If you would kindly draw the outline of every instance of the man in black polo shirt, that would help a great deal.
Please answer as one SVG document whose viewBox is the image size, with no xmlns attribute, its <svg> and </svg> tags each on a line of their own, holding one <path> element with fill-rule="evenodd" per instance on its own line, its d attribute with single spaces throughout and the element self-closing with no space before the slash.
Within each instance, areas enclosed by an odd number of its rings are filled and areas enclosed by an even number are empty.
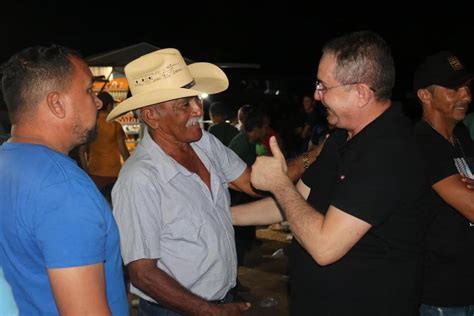
<svg viewBox="0 0 474 316">
<path fill-rule="evenodd" d="M 290 299 L 292 315 L 417 315 L 421 263 L 421 245 L 424 217 L 418 205 L 427 190 L 422 172 L 421 158 L 418 154 L 411 124 L 403 114 L 399 104 L 393 104 L 390 99 L 395 80 L 395 71 L 390 49 L 382 38 L 373 32 L 364 31 L 352 33 L 332 40 L 324 47 L 318 70 L 315 97 L 327 108 L 329 124 L 335 125 L 336 129 L 327 140 L 321 154 L 305 173 L 295 188 L 287 177 L 284 159 L 274 139 L 271 142 L 273 157 L 258 158 L 252 169 L 252 182 L 255 187 L 272 193 L 282 213 L 278 211 L 274 200 L 267 199 L 233 209 L 233 220 L 236 225 L 263 224 L 281 221 L 284 216 L 290 225 L 295 238 L 290 252 Z"/>
<path fill-rule="evenodd" d="M 471 91 L 468 84 L 473 78 L 456 56 L 447 51 L 442 51 L 428 57 L 418 68 L 414 77 L 414 89 L 423 108 L 423 117 L 416 127 L 416 137 L 425 161 L 425 168 L 431 187 L 429 208 L 433 213 L 426 239 L 424 267 L 424 282 L 420 315 L 474 315 L 474 224 L 474 191 L 470 190 L 462 181 L 462 174 L 468 178 L 474 178 L 474 144 L 466 128 L 462 123 L 471 101 Z"/>
</svg>

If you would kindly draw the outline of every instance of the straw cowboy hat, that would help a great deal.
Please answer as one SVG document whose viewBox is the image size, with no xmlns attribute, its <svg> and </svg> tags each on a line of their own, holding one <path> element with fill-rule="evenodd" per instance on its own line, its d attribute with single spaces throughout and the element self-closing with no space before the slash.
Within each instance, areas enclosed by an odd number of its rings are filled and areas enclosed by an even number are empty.
<svg viewBox="0 0 474 316">
<path fill-rule="evenodd" d="M 201 95 L 203 93 L 212 94 L 222 92 L 228 88 L 228 79 L 224 72 L 217 66 L 210 63 L 199 62 L 187 65 L 178 50 L 173 48 L 162 49 L 145 55 L 129 63 L 125 67 L 125 73 L 128 81 L 132 96 L 120 103 L 111 111 L 107 117 L 108 122 L 132 110 L 159 103 L 176 99 Z"/>
</svg>

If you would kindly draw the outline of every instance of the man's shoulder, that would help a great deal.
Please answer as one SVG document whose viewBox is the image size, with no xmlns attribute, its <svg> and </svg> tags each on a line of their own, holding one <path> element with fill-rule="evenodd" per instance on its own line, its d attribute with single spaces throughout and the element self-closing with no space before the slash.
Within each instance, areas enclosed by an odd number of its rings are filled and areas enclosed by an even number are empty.
<svg viewBox="0 0 474 316">
<path fill-rule="evenodd" d="M 210 150 L 215 151 L 219 151 L 219 149 L 225 149 L 225 147 L 219 139 L 218 137 L 217 137 L 213 134 L 207 131 L 203 130 L 202 133 L 202 137 L 196 142 L 194 144 L 202 149 L 206 151 Z"/>
<path fill-rule="evenodd" d="M 167 183 L 177 172 L 177 163 L 170 157 L 165 154 L 158 153 L 153 150 L 147 150 L 144 148 L 138 148 L 138 147 L 127 160 L 122 167 L 119 173 L 118 178 L 114 186 L 113 190 L 123 192 L 133 190 L 142 190 L 136 188 L 153 187 L 160 183 L 163 184 Z"/>
<path fill-rule="evenodd" d="M 239 131 L 236 127 L 228 123 L 224 123 L 223 126 L 223 130 L 224 128 L 227 132 L 231 133 L 235 133 L 236 135 Z"/>
<path fill-rule="evenodd" d="M 431 160 L 435 158 L 439 158 L 439 154 L 443 155 L 449 153 L 450 144 L 446 141 L 444 137 L 434 130 L 429 124 L 424 121 L 419 121 L 415 127 L 414 138 L 417 146 L 423 156 L 427 157 Z M 431 157 L 432 154 L 436 154 L 436 156 Z M 435 153 L 439 150 L 438 154 Z"/>
<path fill-rule="evenodd" d="M 219 124 L 215 124 L 210 126 L 209 127 L 207 131 L 212 134 L 213 134 L 219 131 L 220 127 L 220 125 Z"/>
<path fill-rule="evenodd" d="M 15 147 L 16 153 L 14 154 L 19 158 L 12 162 L 12 167 L 18 168 L 19 172 L 24 172 L 29 174 L 30 178 L 34 175 L 37 180 L 36 183 L 43 187 L 53 186 L 57 184 L 65 183 L 71 180 L 80 181 L 87 178 L 85 173 L 77 164 L 73 159 L 63 154 L 50 149 L 45 146 L 34 145 L 30 146 L 20 146 Z M 16 158 L 13 155 L 11 158 Z"/>
<path fill-rule="evenodd" d="M 156 170 L 156 171 L 160 170 L 153 163 L 152 157 L 148 155 L 144 154 L 138 154 L 133 153 L 127 161 L 126 160 L 121 169 L 118 178 L 135 178 L 141 175 L 146 175 Z"/>
<path fill-rule="evenodd" d="M 418 136 L 429 135 L 433 135 L 433 132 L 431 127 L 423 120 L 419 120 L 415 125 L 414 128 L 415 136 L 420 137 Z"/>
<path fill-rule="evenodd" d="M 236 134 L 230 142 L 229 145 L 230 148 L 244 144 L 246 144 L 248 143 L 248 139 L 247 135 L 243 132 L 241 131 Z"/>
</svg>

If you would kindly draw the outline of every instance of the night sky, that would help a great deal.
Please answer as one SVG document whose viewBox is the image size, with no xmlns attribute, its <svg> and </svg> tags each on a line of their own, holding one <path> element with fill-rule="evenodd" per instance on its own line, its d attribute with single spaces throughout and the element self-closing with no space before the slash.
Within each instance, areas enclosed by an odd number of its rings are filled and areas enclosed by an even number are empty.
<svg viewBox="0 0 474 316">
<path fill-rule="evenodd" d="M 166 8 L 159 0 L 154 2 L 155 9 L 147 7 L 143 1 L 129 1 L 128 5 L 107 1 L 86 2 L 82 1 L 19 1 L 5 5 L 0 14 L 0 29 L 3 43 L 0 52 L 0 62 L 26 46 L 57 43 L 77 49 L 86 57 L 141 42 L 147 42 L 162 48 L 169 47 L 178 48 L 184 56 L 197 61 L 248 63 L 261 63 L 263 72 L 285 77 L 314 78 L 321 47 L 325 41 L 334 36 L 355 30 L 370 29 L 382 35 L 392 47 L 397 69 L 397 88 L 401 91 L 409 90 L 413 69 L 423 56 L 442 49 L 451 49 L 470 67 L 474 66 L 474 16 L 460 6 L 456 7 L 452 3 L 452 9 L 441 8 L 431 13 L 433 5 L 417 13 L 402 3 L 396 5 L 384 2 L 370 8 L 353 9 L 341 4 L 338 9 L 325 7 L 316 2 L 311 5 L 306 0 L 303 5 L 297 1 L 287 1 L 282 5 L 267 1 L 256 6 L 257 0 L 251 2 L 241 1 L 230 2 L 224 1 L 218 7 L 199 2 L 191 7 L 184 1 L 167 2 Z"/>
</svg>

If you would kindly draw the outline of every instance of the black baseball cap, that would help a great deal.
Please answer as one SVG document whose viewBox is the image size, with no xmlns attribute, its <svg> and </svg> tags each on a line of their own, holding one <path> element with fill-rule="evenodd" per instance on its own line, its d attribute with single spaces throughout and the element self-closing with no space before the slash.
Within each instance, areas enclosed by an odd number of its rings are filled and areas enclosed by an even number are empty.
<svg viewBox="0 0 474 316">
<path fill-rule="evenodd" d="M 415 94 L 420 89 L 422 89 L 432 85 L 437 85 L 449 88 L 457 88 L 467 84 L 473 79 L 473 75 L 469 72 L 455 55 L 448 51 L 441 51 L 426 58 L 418 67 L 414 75 L 413 86 Z"/>
</svg>

